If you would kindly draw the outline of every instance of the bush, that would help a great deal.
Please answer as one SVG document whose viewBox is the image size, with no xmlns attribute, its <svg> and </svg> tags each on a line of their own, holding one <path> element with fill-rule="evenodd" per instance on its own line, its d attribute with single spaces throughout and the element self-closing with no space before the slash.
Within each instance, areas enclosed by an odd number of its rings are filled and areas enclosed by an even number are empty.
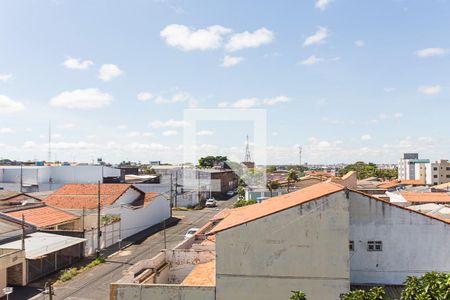
<svg viewBox="0 0 450 300">
<path fill-rule="evenodd" d="M 59 281 L 64 282 L 71 280 L 77 273 L 77 268 L 71 268 L 69 269 L 64 271 L 59 278 Z"/>
<path fill-rule="evenodd" d="M 257 202 L 256 200 L 238 200 L 238 201 L 234 203 L 233 207 L 235 208 L 239 207 L 246 206 L 254 204 L 258 203 Z"/>
<path fill-rule="evenodd" d="M 374 287 L 367 291 L 361 290 L 351 291 L 345 294 L 341 295 L 340 299 L 343 300 L 387 300 L 388 298 L 386 297 L 384 288 L 380 287 Z"/>
<path fill-rule="evenodd" d="M 302 291 L 291 291 L 292 295 L 291 294 L 290 300 L 306 300 L 307 298 L 306 299 L 306 294 Z"/>
<path fill-rule="evenodd" d="M 435 300 L 439 300 L 450 299 L 450 274 L 441 273 L 437 272 L 430 272 L 420 277 L 409 276 L 405 283 L 405 287 L 402 292 L 401 299 L 404 300 L 414 300 L 418 299 Z"/>
</svg>

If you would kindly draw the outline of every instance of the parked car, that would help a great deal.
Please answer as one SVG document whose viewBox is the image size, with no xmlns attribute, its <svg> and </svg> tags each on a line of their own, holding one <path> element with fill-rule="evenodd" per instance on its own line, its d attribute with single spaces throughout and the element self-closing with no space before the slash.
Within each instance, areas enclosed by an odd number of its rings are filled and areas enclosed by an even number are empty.
<svg viewBox="0 0 450 300">
<path fill-rule="evenodd" d="M 200 228 L 192 228 L 188 229 L 188 230 L 185 235 L 185 239 L 188 239 L 195 235 L 196 233 L 199 229 Z"/>
<path fill-rule="evenodd" d="M 216 200 L 213 198 L 209 198 L 211 199 L 206 200 L 205 206 L 208 207 L 215 207 L 216 205 Z"/>
<path fill-rule="evenodd" d="M 231 190 L 226 193 L 228 197 L 229 195 L 230 197 L 235 195 L 235 192 L 232 190 Z"/>
</svg>

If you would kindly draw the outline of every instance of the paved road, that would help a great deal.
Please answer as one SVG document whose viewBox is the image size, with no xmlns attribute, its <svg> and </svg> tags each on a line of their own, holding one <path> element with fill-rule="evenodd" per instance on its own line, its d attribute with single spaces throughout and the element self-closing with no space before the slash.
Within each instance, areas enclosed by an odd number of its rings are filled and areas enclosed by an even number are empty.
<svg viewBox="0 0 450 300">
<path fill-rule="evenodd" d="M 63 285 L 55 287 L 55 294 L 53 299 L 109 299 L 109 283 L 116 281 L 122 277 L 122 272 L 135 262 L 153 257 L 164 248 L 164 240 L 162 231 L 148 237 L 140 243 L 132 245 L 121 251 L 109 257 L 105 263 L 83 273 Z M 217 208 L 207 208 L 197 211 L 193 210 L 187 211 L 174 211 L 173 216 L 180 219 L 180 222 L 176 225 L 167 229 L 166 232 L 167 248 L 172 248 L 182 241 L 187 230 L 192 227 L 202 227 L 207 221 L 221 210 L 232 206 L 236 199 L 236 196 L 226 201 L 217 201 Z"/>
</svg>

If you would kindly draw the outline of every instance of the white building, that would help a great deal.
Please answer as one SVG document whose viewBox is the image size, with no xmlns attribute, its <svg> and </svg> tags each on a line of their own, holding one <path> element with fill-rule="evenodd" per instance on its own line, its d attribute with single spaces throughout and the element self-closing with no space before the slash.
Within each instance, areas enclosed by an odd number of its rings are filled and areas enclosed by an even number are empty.
<svg viewBox="0 0 450 300">
<path fill-rule="evenodd" d="M 111 299 L 167 299 L 174 294 L 179 299 L 219 299 L 271 299 L 289 299 L 292 290 L 303 290 L 309 300 L 337 300 L 340 294 L 348 291 L 351 285 L 379 285 L 402 284 L 408 275 L 419 276 L 430 271 L 450 272 L 450 253 L 442 250 L 450 247 L 450 225 L 448 221 L 425 215 L 353 190 L 338 184 L 326 182 L 294 192 L 266 200 L 261 203 L 240 208 L 222 211 L 197 233 L 192 249 L 199 250 L 197 244 L 215 246 L 215 262 L 192 259 L 191 264 L 197 262 L 202 271 L 192 266 L 177 273 L 176 267 L 165 276 L 158 276 L 160 268 L 154 265 L 155 261 L 134 270 L 127 278 L 112 285 Z M 163 261 L 161 267 L 171 267 Z M 178 277 L 172 281 L 172 271 Z M 144 278 L 156 278 L 152 282 Z M 192 281 L 193 273 L 197 277 Z"/>
<path fill-rule="evenodd" d="M 108 218 L 120 218 L 120 238 L 124 239 L 139 232 L 162 222 L 171 216 L 170 201 L 158 193 L 150 192 L 146 193 L 131 185 L 127 184 L 100 184 L 100 191 L 101 215 L 104 220 Z M 83 216 L 85 227 L 87 229 L 92 227 L 97 228 L 98 185 L 94 184 L 66 184 L 44 200 L 46 204 L 64 210 Z"/>
<path fill-rule="evenodd" d="M 0 187 L 9 190 L 29 192 L 55 190 L 65 184 L 85 184 L 109 181 L 117 181 L 121 179 L 121 170 L 111 167 L 87 165 L 85 166 L 0 166 Z"/>
</svg>

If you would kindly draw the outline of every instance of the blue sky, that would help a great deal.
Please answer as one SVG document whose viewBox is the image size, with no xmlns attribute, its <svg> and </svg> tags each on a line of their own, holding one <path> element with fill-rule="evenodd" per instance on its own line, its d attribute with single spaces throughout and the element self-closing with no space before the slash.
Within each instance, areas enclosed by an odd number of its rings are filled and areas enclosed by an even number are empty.
<svg viewBox="0 0 450 300">
<path fill-rule="evenodd" d="M 443 0 L 411 1 L 394 0 L 374 1 L 339 0 L 251 1 L 115 1 L 16 0 L 0 2 L 0 156 L 16 159 L 47 159 L 48 122 L 52 123 L 53 159 L 87 161 L 100 157 L 112 162 L 124 160 L 159 160 L 176 162 L 181 160 L 183 134 L 183 110 L 187 108 L 258 108 L 267 110 L 267 133 L 269 163 L 298 162 L 296 146 L 303 146 L 303 160 L 311 163 L 352 162 L 356 160 L 393 163 L 404 151 L 419 151 L 423 157 L 436 159 L 449 157 L 450 141 L 446 135 L 450 81 L 450 2 Z M 224 154 L 238 159 L 243 157 L 245 135 L 252 130 L 251 123 L 224 124 L 220 122 L 207 122 L 199 126 L 199 148 L 201 153 Z"/>
</svg>

